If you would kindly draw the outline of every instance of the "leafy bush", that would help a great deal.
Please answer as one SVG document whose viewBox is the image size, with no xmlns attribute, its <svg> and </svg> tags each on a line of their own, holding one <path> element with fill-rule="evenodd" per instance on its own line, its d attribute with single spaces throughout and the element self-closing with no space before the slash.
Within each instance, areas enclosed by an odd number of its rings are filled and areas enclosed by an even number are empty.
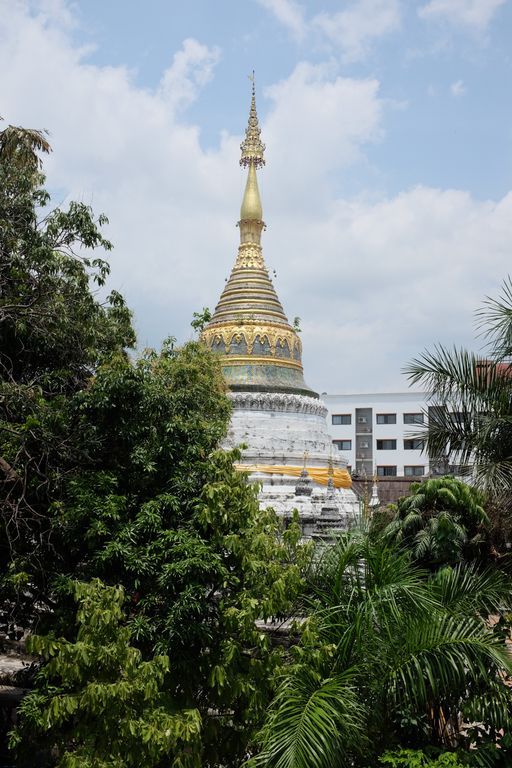
<svg viewBox="0 0 512 768">
<path fill-rule="evenodd" d="M 424 752 L 415 750 L 397 750 L 399 751 L 387 752 L 379 759 L 380 764 L 394 768 L 463 768 L 468 764 L 460 762 L 456 754 L 452 753 L 444 753 L 435 758 L 428 757 Z"/>
</svg>

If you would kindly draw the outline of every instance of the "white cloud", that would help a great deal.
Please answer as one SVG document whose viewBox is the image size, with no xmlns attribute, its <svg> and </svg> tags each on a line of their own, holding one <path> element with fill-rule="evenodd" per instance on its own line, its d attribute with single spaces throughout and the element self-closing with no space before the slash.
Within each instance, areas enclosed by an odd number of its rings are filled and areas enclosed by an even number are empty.
<svg viewBox="0 0 512 768">
<path fill-rule="evenodd" d="M 297 40 L 302 40 L 306 33 L 306 25 L 304 17 L 304 8 L 293 0 L 256 0 L 260 5 L 271 12 L 277 19 L 282 24 L 286 27 Z"/>
<path fill-rule="evenodd" d="M 182 49 L 174 54 L 172 65 L 167 69 L 162 78 L 160 86 L 161 95 L 169 102 L 173 109 L 185 109 L 195 101 L 200 91 L 212 78 L 214 68 L 220 57 L 220 50 L 217 46 L 210 49 L 196 40 L 189 38 L 182 43 Z"/>
<path fill-rule="evenodd" d="M 420 17 L 427 20 L 445 21 L 457 26 L 461 25 L 479 32 L 485 31 L 498 9 L 505 4 L 507 0 L 431 0 L 417 11 Z"/>
<path fill-rule="evenodd" d="M 306 19 L 304 7 L 293 0 L 256 0 L 260 5 L 269 11 L 287 28 L 294 38 L 300 41 L 313 29 L 319 30 L 329 43 L 338 49 L 345 61 L 355 61 L 365 58 L 370 51 L 372 42 L 399 28 L 401 18 L 401 0 L 355 0 L 343 10 L 335 13 L 320 12 L 310 19 Z"/>
<path fill-rule="evenodd" d="M 407 386 L 399 371 L 407 361 L 437 341 L 474 346 L 474 312 L 486 295 L 497 295 L 499 283 L 509 270 L 509 243 L 512 236 L 512 192 L 497 202 L 479 202 L 466 192 L 418 187 L 377 203 L 336 201 L 328 211 L 312 219 L 295 221 L 291 211 L 280 226 L 279 241 L 283 247 L 283 231 L 289 232 L 285 247 L 293 256 L 293 266 L 280 282 L 283 304 L 291 315 L 300 314 L 302 318 L 305 369 L 307 382 L 322 390 L 354 391 L 364 387 L 375 390 Z"/>
<path fill-rule="evenodd" d="M 302 63 L 285 79 L 267 89 L 270 107 L 262 127 L 269 165 L 259 174 L 267 229 L 263 239 L 267 263 L 277 270 L 276 287 L 290 316 L 302 316 L 306 380 L 320 391 L 405 386 L 399 367 L 433 340 L 472 343 L 472 313 L 485 294 L 496 295 L 500 279 L 509 271 L 512 230 L 512 193 L 497 202 L 479 202 L 463 191 L 418 187 L 388 199 L 345 201 L 334 191 L 333 180 L 364 156 L 365 145 L 381 137 L 384 107 L 377 79 L 340 78 L 335 69 Z M 9 13 L 0 13 L 0 110 L 8 122 L 50 129 L 54 152 L 47 162 L 49 184 L 63 196 L 82 199 L 110 217 L 108 235 L 115 244 L 110 285 L 123 292 L 134 309 L 141 344 L 157 343 L 170 332 L 187 339 L 192 311 L 215 304 L 237 253 L 236 221 L 244 183 L 238 164 L 240 136 L 222 135 L 217 149 L 202 149 L 199 128 L 186 122 L 185 108 L 211 77 L 219 52 L 196 41 L 182 44 L 155 91 L 138 88 L 128 68 L 95 66 L 72 43 L 68 23 L 58 14 L 30 14 L 23 3 L 9 4 Z M 240 134 L 244 126 L 246 105 L 241 105 Z"/>
<path fill-rule="evenodd" d="M 354 163 L 361 155 L 361 146 L 380 137 L 383 103 L 378 94 L 379 84 L 375 79 L 353 79 L 338 76 L 327 67 L 303 62 L 297 66 L 288 78 L 268 88 L 266 94 L 273 103 L 265 121 L 264 130 L 267 147 L 268 169 L 264 171 L 268 182 L 270 203 L 274 205 L 274 197 L 286 191 L 286 197 L 298 207 L 323 205 L 328 191 L 328 179 L 331 174 Z M 305 182 L 315 186 L 315 195 L 304 195 Z"/>
<path fill-rule="evenodd" d="M 335 14 L 322 13 L 317 15 L 313 20 L 313 24 L 323 32 L 329 40 L 341 49 L 346 60 L 353 61 L 361 59 L 368 55 L 371 43 L 387 34 L 396 30 L 400 26 L 401 12 L 399 0 L 358 0 L 343 10 Z"/>
<path fill-rule="evenodd" d="M 450 91 L 454 97 L 459 97 L 465 94 L 467 90 L 463 80 L 457 80 L 450 85 Z"/>
<path fill-rule="evenodd" d="M 38 0 L 37 5 L 39 13 L 39 18 L 46 23 L 57 24 L 64 29 L 69 30 L 76 28 L 77 24 L 71 8 L 66 0 Z M 11 4 L 15 3 L 19 7 L 23 7 L 23 0 L 14 0 Z"/>
<path fill-rule="evenodd" d="M 218 52 L 191 40 L 184 42 L 155 92 L 136 87 L 132 74 L 124 67 L 91 66 L 83 50 L 76 49 L 57 15 L 28 12 L 26 4 L 17 3 L 9 14 L 0 14 L 0 101 L 5 121 L 50 130 L 54 152 L 45 162 L 49 184 L 57 191 L 57 203 L 65 196 L 81 199 L 110 216 L 108 234 L 116 246 L 111 256 L 112 284 L 124 291 L 135 310 L 142 344 L 175 330 L 179 335 L 187 332 L 188 319 L 200 303 L 198 269 L 204 282 L 220 280 L 211 244 L 214 232 L 216 257 L 230 253 L 231 231 L 222 214 L 230 201 L 235 212 L 239 186 L 237 163 L 237 139 L 223 137 L 218 152 L 206 154 L 200 146 L 198 127 L 181 122 L 175 110 L 191 103 L 209 77 Z"/>
</svg>

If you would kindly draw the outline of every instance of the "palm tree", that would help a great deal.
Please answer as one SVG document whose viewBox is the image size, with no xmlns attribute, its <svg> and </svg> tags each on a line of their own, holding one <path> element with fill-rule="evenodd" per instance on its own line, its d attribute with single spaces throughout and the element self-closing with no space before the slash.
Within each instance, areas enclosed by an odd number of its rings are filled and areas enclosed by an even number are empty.
<svg viewBox="0 0 512 768">
<path fill-rule="evenodd" d="M 478 490 L 453 477 L 429 478 L 424 482 L 411 484 L 409 495 L 398 500 L 394 519 L 389 523 L 384 532 L 385 538 L 411 551 L 414 560 L 424 568 L 435 569 L 444 565 L 455 564 L 463 558 L 469 559 L 484 554 L 483 547 L 486 538 L 486 529 L 489 522 L 488 517 L 483 507 L 484 499 Z"/>
<path fill-rule="evenodd" d="M 479 487 L 495 495 L 512 490 L 512 280 L 509 276 L 503 283 L 501 296 L 497 299 L 488 298 L 478 313 L 478 324 L 487 344 L 485 358 L 463 349 L 449 349 L 437 345 L 432 352 L 426 351 L 406 367 L 405 371 L 412 384 L 419 384 L 432 393 L 432 404 L 440 407 L 429 410 L 429 421 L 425 435 L 427 452 L 434 459 L 449 455 L 453 456 Z"/>
<path fill-rule="evenodd" d="M 497 571 L 479 572 L 474 565 L 442 569 L 430 578 L 411 563 L 407 555 L 358 531 L 343 534 L 334 546 L 325 552 L 313 576 L 301 643 L 292 652 L 292 662 L 285 672 L 260 737 L 260 751 L 247 765 L 269 768 L 316 768 L 375 765 L 377 756 L 395 745 L 421 747 L 434 744 L 442 748 L 468 750 L 472 740 L 472 754 L 480 754 L 482 749 L 494 750 L 498 731 L 512 728 L 509 690 L 503 680 L 512 673 L 512 662 L 503 637 L 487 624 L 486 617 L 512 604 L 512 589 L 510 579 Z M 477 718 L 483 729 L 478 738 L 464 735 L 463 722 Z"/>
</svg>

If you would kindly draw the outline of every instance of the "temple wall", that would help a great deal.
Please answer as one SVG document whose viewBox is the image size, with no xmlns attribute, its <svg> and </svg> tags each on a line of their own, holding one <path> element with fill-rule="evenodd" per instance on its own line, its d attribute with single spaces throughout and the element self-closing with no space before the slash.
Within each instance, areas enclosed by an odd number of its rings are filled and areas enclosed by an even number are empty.
<svg viewBox="0 0 512 768">
<path fill-rule="evenodd" d="M 225 447 L 233 447 L 243 443 L 247 445 L 245 457 L 264 459 L 272 463 L 299 465 L 303 463 L 304 452 L 308 452 L 308 464 L 326 466 L 332 445 L 325 418 L 326 408 L 319 400 L 307 396 L 278 393 L 231 393 L 233 408 L 231 423 Z M 337 458 L 337 463 L 343 464 L 343 459 Z"/>
</svg>

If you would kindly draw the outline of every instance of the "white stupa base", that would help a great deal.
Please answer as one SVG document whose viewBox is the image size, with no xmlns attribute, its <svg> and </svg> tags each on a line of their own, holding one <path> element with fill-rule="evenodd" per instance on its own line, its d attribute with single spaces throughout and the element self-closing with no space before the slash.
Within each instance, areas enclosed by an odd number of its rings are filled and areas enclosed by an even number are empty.
<svg viewBox="0 0 512 768">
<path fill-rule="evenodd" d="M 332 456 L 332 440 L 327 431 L 326 418 L 327 409 L 320 400 L 309 396 L 281 393 L 235 392 L 229 394 L 233 404 L 231 424 L 225 444 L 226 449 L 245 444 L 242 461 L 245 466 L 255 466 L 255 471 L 249 474 L 250 480 L 259 483 L 261 487 L 259 498 L 262 508 L 272 507 L 278 515 L 289 520 L 297 509 L 304 537 L 325 535 L 327 531 L 346 530 L 353 526 L 359 518 L 359 501 L 351 489 L 329 489 L 309 479 L 309 487 L 305 493 L 298 477 L 279 473 L 261 472 L 257 470 L 258 465 L 270 466 L 274 465 L 300 467 L 304 466 L 328 468 L 330 461 L 335 468 L 346 469 L 347 461 L 342 455 Z"/>
</svg>

